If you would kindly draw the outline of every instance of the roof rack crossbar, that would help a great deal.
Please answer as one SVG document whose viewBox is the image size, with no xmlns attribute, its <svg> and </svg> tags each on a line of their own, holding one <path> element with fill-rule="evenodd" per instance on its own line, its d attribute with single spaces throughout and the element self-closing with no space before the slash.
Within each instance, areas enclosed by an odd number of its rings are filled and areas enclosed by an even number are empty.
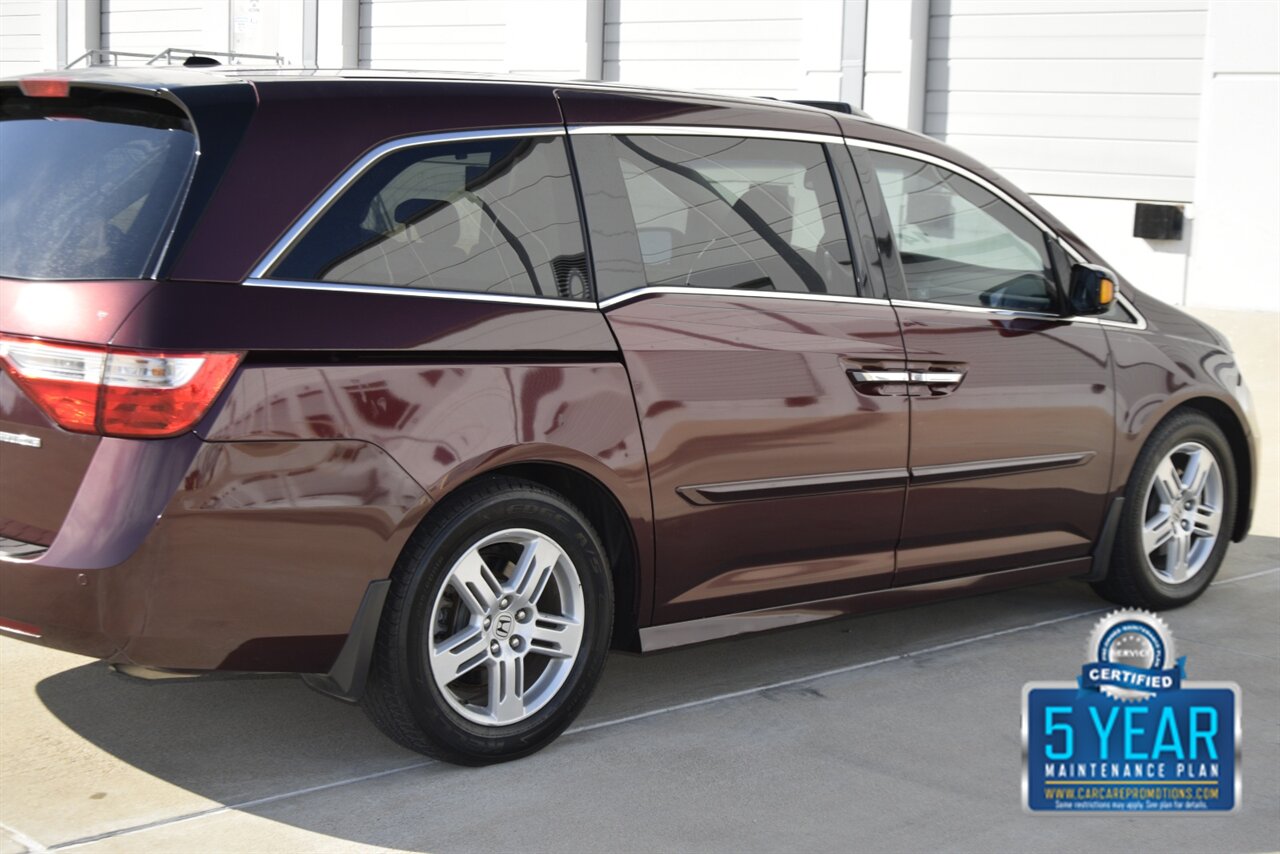
<svg viewBox="0 0 1280 854">
<path fill-rule="evenodd" d="M 222 57 L 233 63 L 242 59 L 263 60 L 280 67 L 287 65 L 285 58 L 279 54 L 257 54 L 232 51 L 214 51 L 171 47 L 154 54 L 106 49 L 91 49 L 63 66 L 65 70 L 72 68 L 83 62 L 88 66 L 100 65 L 119 66 L 121 58 L 144 60 L 143 65 L 169 65 L 180 64 L 191 56 L 212 57 Z"/>
</svg>

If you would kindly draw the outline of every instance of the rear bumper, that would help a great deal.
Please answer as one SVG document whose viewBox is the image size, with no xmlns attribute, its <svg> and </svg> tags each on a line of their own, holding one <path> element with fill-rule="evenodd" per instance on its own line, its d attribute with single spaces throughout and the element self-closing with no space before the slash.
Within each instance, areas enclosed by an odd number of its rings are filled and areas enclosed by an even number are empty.
<svg viewBox="0 0 1280 854">
<path fill-rule="evenodd" d="M 84 655 L 163 669 L 328 672 L 339 654 L 370 582 L 387 577 L 404 543 L 428 503 L 424 491 L 381 448 L 359 441 L 206 442 L 189 435 L 163 441 L 102 440 L 63 526 L 46 552 L 32 560 L 0 560 L 0 634 Z"/>
</svg>

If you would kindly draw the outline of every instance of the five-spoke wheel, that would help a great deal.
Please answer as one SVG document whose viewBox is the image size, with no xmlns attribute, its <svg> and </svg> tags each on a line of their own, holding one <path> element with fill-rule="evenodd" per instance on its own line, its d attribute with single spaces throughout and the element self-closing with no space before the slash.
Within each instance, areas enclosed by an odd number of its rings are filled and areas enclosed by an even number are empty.
<svg viewBox="0 0 1280 854">
<path fill-rule="evenodd" d="M 368 685 L 362 703 L 375 723 L 392 738 L 411 749 L 464 764 L 480 764 L 525 756 L 550 742 L 574 719 L 588 698 L 602 668 L 612 632 L 612 584 L 605 550 L 587 517 L 560 494 L 525 480 L 493 477 L 476 482 L 450 497 L 412 538 L 392 576 L 392 586 L 380 625 Z"/>
<path fill-rule="evenodd" d="M 1222 562 L 1235 522 L 1236 480 L 1230 445 L 1219 427 L 1202 414 L 1184 410 L 1163 421 L 1152 433 L 1131 471 L 1107 577 L 1093 584 L 1103 597 L 1122 604 L 1151 609 L 1176 607 L 1194 600 L 1208 586 Z"/>
<path fill-rule="evenodd" d="M 564 549 L 548 536 L 526 529 L 508 529 L 491 534 L 473 545 L 451 568 L 433 606 L 429 653 L 432 676 L 448 704 L 466 719 L 485 725 L 503 725 L 517 722 L 537 712 L 556 694 L 569 675 L 581 645 L 585 603 L 577 571 Z"/>
<path fill-rule="evenodd" d="M 1147 517 L 1143 529 L 1143 546 L 1153 571 L 1164 581 L 1171 584 L 1184 584 L 1205 567 L 1217 541 L 1220 532 L 1224 495 L 1221 469 L 1212 451 L 1199 442 L 1192 441 L 1180 444 L 1168 453 L 1157 467 L 1149 487 L 1146 504 Z"/>
</svg>

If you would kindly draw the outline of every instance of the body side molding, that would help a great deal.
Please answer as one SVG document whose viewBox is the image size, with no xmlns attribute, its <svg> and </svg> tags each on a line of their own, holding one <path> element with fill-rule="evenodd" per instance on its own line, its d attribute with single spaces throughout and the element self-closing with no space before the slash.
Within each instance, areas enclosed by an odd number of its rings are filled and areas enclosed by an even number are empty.
<svg viewBox="0 0 1280 854">
<path fill-rule="evenodd" d="M 770 498 L 816 495 L 837 492 L 876 489 L 900 486 L 908 480 L 908 470 L 903 468 L 797 476 L 685 486 L 678 487 L 676 491 L 690 503 L 702 505 Z"/>
<path fill-rule="evenodd" d="M 772 498 L 796 497 L 886 488 L 910 484 L 965 480 L 1075 466 L 1086 462 L 1096 455 L 1092 450 L 1070 453 L 978 461 L 941 465 L 843 472 L 681 486 L 675 490 L 688 502 L 698 505 L 705 505 Z"/>
<path fill-rule="evenodd" d="M 935 483 L 947 481 L 975 479 L 989 476 L 1004 475 L 1081 465 L 1096 456 L 1096 452 L 1085 451 L 1070 453 L 977 461 L 949 464 L 911 467 L 911 483 Z"/>
</svg>

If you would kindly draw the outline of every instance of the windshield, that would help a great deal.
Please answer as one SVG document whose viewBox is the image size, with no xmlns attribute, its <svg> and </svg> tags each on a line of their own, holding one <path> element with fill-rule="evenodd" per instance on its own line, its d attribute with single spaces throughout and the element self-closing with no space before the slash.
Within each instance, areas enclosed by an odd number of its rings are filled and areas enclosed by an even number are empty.
<svg viewBox="0 0 1280 854">
<path fill-rule="evenodd" d="M 104 105 L 103 100 L 4 98 L 0 105 L 0 276 L 29 279 L 131 279 L 147 277 L 171 227 L 172 216 L 184 191 L 195 158 L 196 142 L 186 119 L 167 103 L 137 97 Z"/>
</svg>

